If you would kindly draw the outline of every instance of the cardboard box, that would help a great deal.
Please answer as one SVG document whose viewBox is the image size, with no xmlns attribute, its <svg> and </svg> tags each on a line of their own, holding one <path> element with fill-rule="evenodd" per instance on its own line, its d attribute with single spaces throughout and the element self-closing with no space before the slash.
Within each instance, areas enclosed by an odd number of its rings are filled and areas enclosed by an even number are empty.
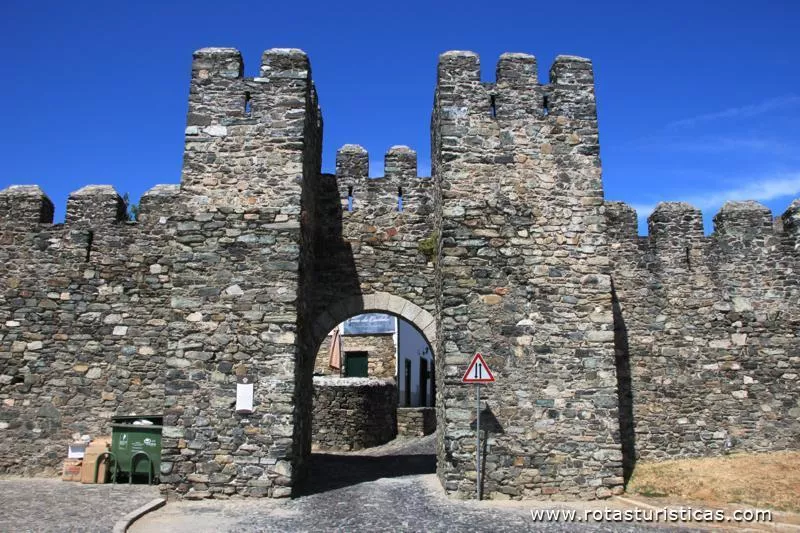
<svg viewBox="0 0 800 533">
<path fill-rule="evenodd" d="M 62 481 L 81 481 L 82 463 L 82 459 L 66 459 L 63 466 Z"/>
<path fill-rule="evenodd" d="M 90 442 L 90 446 L 93 447 L 104 446 L 110 449 L 112 441 L 112 436 L 101 436 L 95 438 Z"/>
<path fill-rule="evenodd" d="M 103 445 L 96 446 L 92 445 L 86 449 L 81 469 L 80 480 L 82 484 L 94 484 L 94 478 L 95 468 L 100 455 L 109 449 Z M 98 470 L 97 483 L 100 484 L 105 483 L 108 471 L 109 460 L 106 456 L 101 462 Z"/>
</svg>

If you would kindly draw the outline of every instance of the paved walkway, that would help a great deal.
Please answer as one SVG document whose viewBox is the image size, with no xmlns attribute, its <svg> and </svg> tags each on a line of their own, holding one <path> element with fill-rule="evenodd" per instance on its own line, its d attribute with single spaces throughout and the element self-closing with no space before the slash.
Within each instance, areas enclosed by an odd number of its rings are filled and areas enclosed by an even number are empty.
<svg viewBox="0 0 800 533">
<path fill-rule="evenodd" d="M 145 485 L 86 485 L 76 482 L 65 482 L 58 479 L 22 478 L 0 479 L 0 532 L 111 532 L 116 521 L 128 513 L 159 497 L 158 488 Z"/>
<path fill-rule="evenodd" d="M 435 475 L 434 440 L 432 436 L 424 439 L 400 440 L 378 448 L 348 454 L 313 454 L 311 477 L 314 481 L 306 488 L 306 495 L 291 500 L 243 499 L 169 502 L 164 508 L 147 515 L 135 523 L 129 531 L 139 533 L 263 532 L 328 531 L 356 532 L 409 531 L 441 532 L 476 531 L 508 532 L 525 531 L 641 531 L 642 526 L 611 524 L 534 523 L 530 509 L 555 507 L 547 503 L 493 502 L 470 503 L 450 500 L 445 496 Z M 581 509 L 587 505 L 578 503 L 570 508 Z"/>
</svg>

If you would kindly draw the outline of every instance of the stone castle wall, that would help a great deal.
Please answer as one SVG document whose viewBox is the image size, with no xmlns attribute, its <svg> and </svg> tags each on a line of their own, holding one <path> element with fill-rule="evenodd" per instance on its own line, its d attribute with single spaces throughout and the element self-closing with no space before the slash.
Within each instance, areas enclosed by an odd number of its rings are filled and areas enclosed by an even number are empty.
<svg viewBox="0 0 800 533">
<path fill-rule="evenodd" d="M 75 434 L 107 434 L 112 414 L 164 414 L 163 482 L 180 494 L 198 498 L 219 495 L 286 497 L 305 479 L 312 444 L 313 366 L 321 343 L 336 324 L 361 312 L 386 312 L 410 321 L 434 348 L 436 370 L 437 470 L 447 492 L 466 498 L 475 494 L 473 390 L 459 382 L 470 356 L 481 351 L 498 380 L 483 390 L 486 437 L 484 494 L 490 498 L 596 498 L 618 493 L 638 456 L 649 459 L 717 454 L 728 448 L 759 451 L 800 447 L 798 319 L 800 204 L 796 201 L 774 225 L 767 209 L 752 203 L 727 204 L 716 218 L 716 233 L 704 237 L 699 212 L 684 204 L 662 204 L 651 217 L 649 237 L 636 236 L 636 214 L 626 205 L 603 200 L 592 65 L 582 58 L 559 56 L 550 70 L 550 84 L 540 83 L 532 55 L 503 54 L 494 83 L 482 83 L 476 54 L 450 51 L 440 57 L 432 123 L 432 178 L 417 177 L 416 153 L 401 145 L 386 151 L 384 177 L 368 179 L 368 153 L 356 144 L 338 150 L 335 175 L 321 174 L 322 118 L 307 56 L 296 49 L 272 49 L 263 54 L 259 77 L 244 79 L 241 55 L 234 49 L 210 48 L 193 54 L 182 185 L 157 186 L 142 197 L 138 222 L 125 222 L 123 201 L 110 187 L 90 186 L 70 195 L 65 224 L 52 224 L 53 205 L 38 187 L 12 187 L 0 192 L 0 474 L 55 472 Z M 255 382 L 254 413 L 235 413 L 235 380 L 243 375 Z"/>
<path fill-rule="evenodd" d="M 701 212 L 685 203 L 661 203 L 650 217 L 648 237 L 637 237 L 635 210 L 623 204 L 609 201 L 606 205 L 614 286 L 617 357 L 625 371 L 626 391 L 632 395 L 634 435 L 626 419 L 628 455 L 651 460 L 715 454 L 725 451 L 763 451 L 800 446 L 800 361 L 797 233 L 800 204 L 796 201 L 775 225 L 769 209 L 754 202 L 728 202 L 714 218 L 715 233 L 704 237 Z"/>
<path fill-rule="evenodd" d="M 296 393 L 298 310 L 302 235 L 300 209 L 302 183 L 319 177 L 321 122 L 305 53 L 293 50 L 269 50 L 262 57 L 262 71 L 271 77 L 244 80 L 239 51 L 214 48 L 194 53 L 182 186 L 158 186 L 142 198 L 139 223 L 123 223 L 124 207 L 118 193 L 107 187 L 91 187 L 70 195 L 66 224 L 51 226 L 52 206 L 39 190 L 9 188 L 1 194 L 4 263 L 0 357 L 4 359 L 3 418 L 9 422 L 0 444 L 0 463 L 8 474 L 57 467 L 74 433 L 107 434 L 111 414 L 163 413 L 165 426 L 162 456 L 162 481 L 194 497 L 228 494 L 289 496 L 295 467 L 302 467 L 300 427 L 295 418 L 298 403 L 310 402 L 310 393 Z M 248 374 L 255 382 L 255 412 L 247 416 L 234 413 L 236 377 Z M 249 116 L 242 116 L 247 93 L 256 94 Z M 260 187 L 270 187 L 268 206 Z"/>
<path fill-rule="evenodd" d="M 147 193 L 142 201 L 142 223 L 132 224 L 122 221 L 122 199 L 108 187 L 87 187 L 69 196 L 66 224 L 52 225 L 53 206 L 38 187 L 14 187 L 0 192 L 2 285 L 0 296 L 0 425 L 0 472 L 17 474 L 56 471 L 75 435 L 109 435 L 111 414 L 163 413 L 169 356 L 167 331 L 174 318 L 169 298 L 173 263 L 166 249 L 170 230 L 159 221 L 161 191 Z"/>
</svg>

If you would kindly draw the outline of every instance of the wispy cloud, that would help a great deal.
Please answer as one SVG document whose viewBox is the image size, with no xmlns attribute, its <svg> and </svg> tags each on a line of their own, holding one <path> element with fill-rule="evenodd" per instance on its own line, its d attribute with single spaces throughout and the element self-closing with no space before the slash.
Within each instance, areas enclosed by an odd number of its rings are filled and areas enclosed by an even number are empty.
<svg viewBox="0 0 800 533">
<path fill-rule="evenodd" d="M 796 95 L 791 95 L 775 98 L 771 98 L 755 104 L 731 108 L 716 112 L 709 113 L 683 119 L 672 122 L 667 125 L 667 129 L 674 129 L 692 127 L 701 124 L 725 119 L 746 118 L 755 116 L 779 109 L 800 105 L 800 96 Z"/>
<path fill-rule="evenodd" d="M 693 194 L 682 198 L 670 199 L 670 201 L 681 201 L 686 202 L 705 211 L 717 209 L 728 201 L 754 200 L 764 202 L 784 197 L 791 197 L 800 195 L 800 172 L 795 172 L 752 181 L 748 183 L 740 183 L 732 188 Z M 646 218 L 655 208 L 657 204 L 633 204 L 639 218 Z"/>
</svg>

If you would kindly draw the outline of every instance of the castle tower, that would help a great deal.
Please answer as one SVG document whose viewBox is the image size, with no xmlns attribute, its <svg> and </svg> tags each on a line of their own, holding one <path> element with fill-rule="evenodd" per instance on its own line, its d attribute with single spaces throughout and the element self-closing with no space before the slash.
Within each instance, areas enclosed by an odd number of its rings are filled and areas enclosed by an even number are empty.
<svg viewBox="0 0 800 533">
<path fill-rule="evenodd" d="M 245 79 L 241 53 L 232 48 L 203 48 L 193 54 L 182 180 L 175 213 L 169 220 L 176 242 L 170 304 L 177 327 L 171 331 L 173 338 L 166 355 L 174 368 L 166 375 L 165 425 L 175 428 L 164 443 L 163 460 L 173 466 L 165 481 L 187 491 L 208 496 L 232 491 L 252 496 L 288 497 L 299 476 L 307 447 L 309 416 L 301 412 L 310 401 L 310 387 L 296 377 L 303 362 L 299 343 L 310 283 L 300 276 L 313 276 L 311 265 L 314 231 L 313 184 L 319 179 L 322 125 L 307 54 L 297 49 L 270 49 L 263 53 L 258 77 Z M 253 413 L 236 413 L 230 399 L 235 397 L 237 380 L 254 384 Z M 193 439 L 198 448 L 188 456 L 181 447 L 182 439 Z M 225 473 L 220 475 L 218 464 L 225 464 Z"/>
<path fill-rule="evenodd" d="M 432 127 L 433 174 L 441 197 L 439 277 L 443 365 L 445 426 L 441 445 L 454 462 L 438 466 L 446 490 L 473 495 L 474 433 L 456 430 L 474 411 L 473 391 L 459 384 L 461 373 L 475 351 L 483 353 L 498 382 L 485 388 L 488 408 L 499 424 L 489 436 L 483 492 L 489 497 L 606 497 L 622 489 L 611 289 L 608 268 L 592 64 L 586 58 L 559 56 L 550 69 L 550 84 L 539 84 L 535 57 L 523 54 L 503 54 L 497 65 L 496 83 L 481 83 L 479 57 L 473 53 L 456 51 L 440 55 Z M 514 427 L 502 428 L 503 421 L 510 421 Z"/>
</svg>

